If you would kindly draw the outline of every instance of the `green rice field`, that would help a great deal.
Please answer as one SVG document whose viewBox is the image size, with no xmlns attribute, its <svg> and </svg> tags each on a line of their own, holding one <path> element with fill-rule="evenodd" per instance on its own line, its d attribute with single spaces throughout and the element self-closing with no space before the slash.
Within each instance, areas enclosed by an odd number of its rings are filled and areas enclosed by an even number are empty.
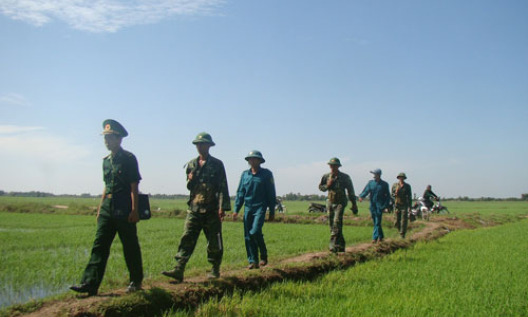
<svg viewBox="0 0 528 317">
<path fill-rule="evenodd" d="M 495 227 L 454 232 L 437 241 L 417 244 L 414 248 L 400 251 L 381 259 L 358 265 L 345 271 L 333 271 L 315 282 L 289 282 L 278 284 L 258 293 L 237 293 L 204 304 L 194 312 L 167 312 L 166 317 L 186 316 L 190 315 L 199 316 L 528 316 L 528 265 L 527 257 L 528 243 L 528 219 L 517 222 Z"/>
<path fill-rule="evenodd" d="M 333 272 L 314 283 L 286 283 L 274 286 L 257 294 L 238 294 L 205 304 L 196 311 L 199 316 L 220 315 L 266 316 L 276 307 L 281 307 L 276 316 L 299 314 L 317 316 L 325 307 L 340 306 L 329 309 L 329 315 L 386 315 L 417 316 L 500 315 L 523 316 L 519 297 L 528 302 L 526 278 L 517 273 L 526 272 L 527 228 L 527 220 L 517 221 L 520 216 L 528 215 L 528 202 L 515 201 L 471 202 L 443 201 L 452 213 L 446 217 L 462 217 L 478 223 L 476 215 L 489 219 L 508 219 L 514 223 L 495 227 L 453 232 L 436 242 L 416 244 L 413 249 L 398 252 L 381 260 L 362 264 L 346 271 Z M 93 198 L 27 198 L 1 196 L 0 204 L 0 309 L 19 303 L 44 299 L 73 297 L 67 286 L 78 282 L 88 261 L 96 227 L 95 211 L 99 201 Z M 166 279 L 159 272 L 172 268 L 183 226 L 186 207 L 185 200 L 151 200 L 154 218 L 138 223 L 138 233 L 142 250 L 146 286 L 157 281 Z M 303 217 L 314 220 L 309 224 L 278 222 L 265 224 L 264 232 L 272 262 L 309 252 L 328 250 L 329 230 L 326 224 L 315 220 L 323 214 L 308 213 L 309 201 L 285 201 L 286 213 L 279 217 Z M 243 234 L 243 223 L 224 221 L 223 230 L 225 250 L 222 270 L 242 269 L 247 265 Z M 128 283 L 128 272 L 123 258 L 121 245 L 116 237 L 112 249 L 101 291 L 125 287 Z M 358 217 L 353 217 L 347 207 L 348 226 L 343 227 L 347 246 L 370 241 L 372 231 L 367 202 L 362 202 Z M 206 257 L 205 239 L 202 234 L 185 276 L 203 275 L 209 267 Z M 383 224 L 386 237 L 396 237 L 397 233 L 386 215 Z M 494 303 L 493 314 L 484 314 L 482 308 L 484 299 Z M 180 316 L 186 312 L 170 312 L 170 316 Z M 486 273 L 490 275 L 490 279 L 481 278 Z M 459 308 L 465 314 L 457 314 Z"/>
<path fill-rule="evenodd" d="M 0 301 L 0 307 L 64 293 L 71 294 L 68 290 L 68 286 L 79 281 L 89 256 L 96 229 L 96 221 L 94 216 L 81 216 L 46 214 L 28 214 L 0 212 Z M 141 246 L 146 283 L 165 278 L 159 273 L 174 266 L 175 262 L 173 258 L 177 251 L 179 240 L 183 230 L 184 220 L 177 218 L 155 218 L 138 223 L 138 234 Z M 313 225 L 271 223 L 264 225 L 264 233 L 270 256 L 270 261 L 277 261 L 284 258 L 312 251 L 326 250 L 329 238 L 329 228 L 325 225 Z M 246 259 L 243 232 L 243 223 L 239 222 L 224 222 L 223 231 L 225 249 L 222 268 L 227 270 L 246 267 Z M 127 286 L 128 281 L 128 273 L 122 253 L 121 243 L 115 238 L 101 290 Z M 209 267 L 206 257 L 206 241 L 202 234 L 193 256 L 187 266 L 186 275 L 190 276 L 204 273 Z M 352 244 L 370 240 L 371 227 L 345 227 L 344 234 L 348 243 Z"/>
</svg>

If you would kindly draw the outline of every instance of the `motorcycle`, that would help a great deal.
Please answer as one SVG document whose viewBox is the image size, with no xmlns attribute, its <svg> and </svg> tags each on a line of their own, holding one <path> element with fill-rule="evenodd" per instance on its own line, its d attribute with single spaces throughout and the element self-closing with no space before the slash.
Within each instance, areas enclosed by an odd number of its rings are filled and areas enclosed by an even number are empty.
<svg viewBox="0 0 528 317">
<path fill-rule="evenodd" d="M 433 207 L 432 209 L 432 213 L 441 214 L 448 214 L 450 213 L 447 207 L 443 206 L 440 201 L 440 197 L 439 199 L 438 197 L 437 202 Z"/>
<path fill-rule="evenodd" d="M 442 205 L 439 198 L 436 203 L 430 209 L 427 205 L 426 201 L 423 197 L 419 197 L 416 203 L 412 207 L 410 213 L 411 222 L 412 221 L 419 217 L 424 220 L 428 221 L 433 213 L 438 214 L 449 214 L 448 208 Z"/>
</svg>

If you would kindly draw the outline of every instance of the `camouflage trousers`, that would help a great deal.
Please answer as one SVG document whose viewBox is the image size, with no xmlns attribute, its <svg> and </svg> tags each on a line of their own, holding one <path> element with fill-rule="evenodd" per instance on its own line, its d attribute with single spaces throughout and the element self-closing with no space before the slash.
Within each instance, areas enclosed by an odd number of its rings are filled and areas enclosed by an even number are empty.
<svg viewBox="0 0 528 317">
<path fill-rule="evenodd" d="M 207 242 L 207 260 L 214 266 L 220 266 L 223 255 L 222 224 L 216 209 L 215 211 L 210 210 L 204 213 L 188 211 L 184 227 L 184 231 L 182 235 L 176 256 L 177 266 L 183 269 L 193 253 L 198 239 L 201 232 L 203 229 Z"/>
<path fill-rule="evenodd" d="M 400 236 L 405 237 L 406 231 L 407 231 L 408 219 L 408 211 L 409 207 L 408 206 L 396 205 L 395 208 L 395 222 L 394 224 L 395 228 L 399 231 L 400 235 Z"/>
<path fill-rule="evenodd" d="M 327 208 L 330 230 L 331 234 L 329 246 L 329 250 L 332 252 L 345 252 L 345 242 L 344 237 L 342 232 L 343 224 L 344 204 L 333 204 L 329 202 L 327 204 Z"/>
</svg>

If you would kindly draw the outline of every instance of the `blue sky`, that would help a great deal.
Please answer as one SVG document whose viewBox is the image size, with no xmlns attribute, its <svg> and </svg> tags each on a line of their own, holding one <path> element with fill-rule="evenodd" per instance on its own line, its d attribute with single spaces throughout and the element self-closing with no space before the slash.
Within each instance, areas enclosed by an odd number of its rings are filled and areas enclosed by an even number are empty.
<svg viewBox="0 0 528 317">
<path fill-rule="evenodd" d="M 243 157 L 252 149 L 262 150 L 267 162 L 263 165 L 274 172 L 278 193 L 318 193 L 319 178 L 328 171 L 327 161 L 336 155 L 343 161 L 342 171 L 351 175 L 358 193 L 371 177 L 369 170 L 379 167 L 390 184 L 399 172 L 406 172 L 413 191 L 420 195 L 428 183 L 438 195 L 448 197 L 469 196 L 517 197 L 528 192 L 528 144 L 528 2 L 523 0 L 501 1 L 356 1 L 112 0 L 90 1 L 0 0 L 0 189 L 6 191 L 40 190 L 60 194 L 100 193 L 102 189 L 101 160 L 107 153 L 101 135 L 103 119 L 112 118 L 121 122 L 130 132 L 122 146 L 136 154 L 143 178 L 139 189 L 146 193 L 187 194 L 183 165 L 197 154 L 191 142 L 198 132 L 209 131 L 217 144 L 210 153 L 224 161 L 232 196 L 242 171 L 248 167 Z"/>
</svg>

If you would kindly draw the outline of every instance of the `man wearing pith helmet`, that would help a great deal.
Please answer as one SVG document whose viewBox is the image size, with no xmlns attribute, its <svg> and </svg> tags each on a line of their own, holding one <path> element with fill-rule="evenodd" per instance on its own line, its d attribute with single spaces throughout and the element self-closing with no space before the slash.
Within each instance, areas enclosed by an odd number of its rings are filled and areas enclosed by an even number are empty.
<svg viewBox="0 0 528 317">
<path fill-rule="evenodd" d="M 409 210 L 412 205 L 412 193 L 411 186 L 405 182 L 406 174 L 402 172 L 397 175 L 398 182 L 394 183 L 392 187 L 392 195 L 395 200 L 395 226 L 399 232 L 400 236 L 404 239 L 406 234 L 407 229 L 408 217 Z"/>
<path fill-rule="evenodd" d="M 187 215 L 183 232 L 175 259 L 177 263 L 174 269 L 162 272 L 163 275 L 170 277 L 179 282 L 183 281 L 185 267 L 193 252 L 202 229 L 207 240 L 207 260 L 213 267 L 207 277 L 212 279 L 220 277 L 220 267 L 223 255 L 222 222 L 226 211 L 231 210 L 231 206 L 225 169 L 221 160 L 213 157 L 209 154 L 210 147 L 215 145 L 210 134 L 203 132 L 198 134 L 192 143 L 196 146 L 199 156 L 188 162 L 186 170 L 187 187 L 190 192 Z"/>
<path fill-rule="evenodd" d="M 244 231 L 245 243 L 249 265 L 247 269 L 255 269 L 268 264 L 268 254 L 262 231 L 265 219 L 266 211 L 269 208 L 269 220 L 273 222 L 276 202 L 276 194 L 274 181 L 272 172 L 265 168 L 261 168 L 261 164 L 266 161 L 260 151 L 254 150 L 249 152 L 245 159 L 249 163 L 250 168 L 242 173 L 237 191 L 233 218 L 236 220 L 238 214 L 243 204 L 244 206 Z M 259 252 L 260 254 L 260 263 L 259 260 Z"/>
<path fill-rule="evenodd" d="M 106 147 L 111 153 L 103 159 L 103 176 L 105 184 L 101 202 L 97 214 L 97 230 L 89 262 L 82 277 L 81 284 L 69 287 L 74 291 L 91 295 L 96 295 L 104 274 L 112 242 L 117 232 L 122 243 L 125 260 L 130 274 L 130 283 L 126 292 L 133 292 L 141 289 L 143 274 L 141 253 L 137 235 L 136 224 L 139 220 L 138 207 L 138 185 L 141 178 L 136 157 L 121 147 L 122 138 L 126 137 L 128 133 L 120 123 L 114 120 L 108 119 L 103 122 L 103 134 Z"/>
<path fill-rule="evenodd" d="M 342 231 L 343 223 L 343 217 L 347 202 L 347 196 L 345 190 L 348 194 L 348 198 L 352 204 L 351 209 L 354 214 L 358 213 L 355 194 L 351 178 L 346 174 L 339 171 L 341 164 L 339 159 L 334 157 L 329 160 L 328 164 L 330 168 L 331 172 L 324 175 L 323 176 L 319 185 L 319 189 L 324 192 L 328 190 L 327 205 L 327 211 L 329 218 L 329 222 L 331 234 L 329 247 L 330 251 L 336 253 L 345 251 L 345 242 Z"/>
</svg>

